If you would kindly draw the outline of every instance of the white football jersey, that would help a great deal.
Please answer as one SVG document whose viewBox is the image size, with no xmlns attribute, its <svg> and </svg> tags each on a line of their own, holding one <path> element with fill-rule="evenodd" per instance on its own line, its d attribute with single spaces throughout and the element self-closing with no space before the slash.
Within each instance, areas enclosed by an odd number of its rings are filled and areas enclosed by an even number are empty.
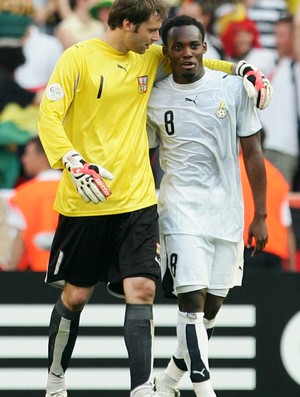
<svg viewBox="0 0 300 397">
<path fill-rule="evenodd" d="M 159 83 L 153 88 L 148 107 L 148 131 L 150 147 L 160 146 L 160 160 L 164 175 L 160 186 L 159 201 L 160 230 L 161 234 L 188 234 L 209 236 L 237 242 L 242 239 L 243 225 L 243 204 L 238 159 L 238 137 L 245 137 L 257 133 L 261 128 L 254 103 L 248 97 L 243 87 L 242 79 L 216 71 L 205 69 L 205 76 L 193 84 L 175 84 L 172 75 Z"/>
</svg>

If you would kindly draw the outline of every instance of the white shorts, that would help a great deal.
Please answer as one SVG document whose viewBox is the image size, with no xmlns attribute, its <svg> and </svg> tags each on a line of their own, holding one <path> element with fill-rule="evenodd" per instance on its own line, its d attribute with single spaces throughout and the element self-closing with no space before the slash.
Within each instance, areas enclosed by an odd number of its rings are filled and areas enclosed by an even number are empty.
<svg viewBox="0 0 300 397">
<path fill-rule="evenodd" d="M 189 292 L 205 288 L 211 293 L 225 297 L 231 287 L 242 285 L 243 269 L 243 257 L 244 245 L 243 241 L 238 243 L 214 238 L 189 235 L 161 235 L 161 257 L 162 279 L 165 296 L 170 297 L 176 296 L 180 293 Z"/>
</svg>

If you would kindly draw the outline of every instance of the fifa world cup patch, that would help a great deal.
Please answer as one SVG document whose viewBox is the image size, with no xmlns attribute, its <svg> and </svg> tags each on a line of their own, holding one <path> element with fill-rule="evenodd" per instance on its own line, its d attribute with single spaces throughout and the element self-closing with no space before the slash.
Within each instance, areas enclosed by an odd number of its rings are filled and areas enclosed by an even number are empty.
<svg viewBox="0 0 300 397">
<path fill-rule="evenodd" d="M 227 116 L 228 112 L 228 111 L 225 107 L 225 101 L 221 101 L 219 106 L 216 112 L 216 116 L 221 119 L 225 118 Z"/>
<path fill-rule="evenodd" d="M 56 83 L 48 86 L 46 90 L 46 97 L 51 100 L 57 101 L 63 98 L 64 97 L 64 93 L 63 89 L 60 84 Z"/>
<path fill-rule="evenodd" d="M 138 90 L 139 94 L 143 94 L 147 92 L 148 88 L 148 76 L 139 76 L 138 78 L 137 76 L 138 82 Z"/>
</svg>

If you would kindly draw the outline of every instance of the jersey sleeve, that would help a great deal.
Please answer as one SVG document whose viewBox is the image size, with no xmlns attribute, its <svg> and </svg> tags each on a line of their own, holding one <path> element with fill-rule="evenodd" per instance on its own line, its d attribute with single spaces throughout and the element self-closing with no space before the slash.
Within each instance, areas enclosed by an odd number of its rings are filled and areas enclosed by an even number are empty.
<svg viewBox="0 0 300 397">
<path fill-rule="evenodd" d="M 148 112 L 147 123 L 147 131 L 149 144 L 149 148 L 152 149 L 157 147 L 158 145 L 159 147 L 159 140 L 158 133 L 157 135 L 158 130 L 157 126 L 153 120 L 152 120 L 150 112 Z"/>
<path fill-rule="evenodd" d="M 76 46 L 73 46 L 66 50 L 57 63 L 52 75 L 47 86 L 40 105 L 40 109 L 37 126 L 38 126 L 38 132 L 50 164 L 54 168 L 63 168 L 62 157 L 69 151 L 74 149 L 70 141 L 67 136 L 63 125 L 65 117 L 73 99 L 77 84 L 80 77 L 80 57 Z"/>
<path fill-rule="evenodd" d="M 232 92 L 235 92 L 237 113 L 237 136 L 241 137 L 245 137 L 250 136 L 257 133 L 262 127 L 257 112 L 255 105 L 253 101 L 247 94 L 245 90 L 241 79 L 236 79 L 232 78 L 234 81 L 232 87 Z"/>
<path fill-rule="evenodd" d="M 208 68 L 211 69 L 225 72 L 225 73 L 230 75 L 233 74 L 232 71 L 232 67 L 233 63 L 226 61 L 214 59 L 207 59 L 203 58 L 203 65 Z"/>
<path fill-rule="evenodd" d="M 152 45 L 148 51 L 150 52 L 158 58 L 158 64 L 156 73 L 155 77 L 155 81 L 156 83 L 162 80 L 172 73 L 169 58 L 165 57 L 163 54 L 162 50 L 162 46 L 158 44 L 152 44 Z"/>
</svg>

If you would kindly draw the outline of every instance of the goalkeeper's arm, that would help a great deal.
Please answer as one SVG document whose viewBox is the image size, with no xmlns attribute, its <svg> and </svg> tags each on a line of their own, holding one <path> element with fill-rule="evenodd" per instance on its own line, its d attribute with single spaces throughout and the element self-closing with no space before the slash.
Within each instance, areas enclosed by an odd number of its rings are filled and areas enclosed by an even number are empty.
<svg viewBox="0 0 300 397">
<path fill-rule="evenodd" d="M 226 61 L 221 60 L 203 59 L 204 66 L 215 70 L 219 70 L 224 72 L 228 74 L 235 74 L 243 78 L 244 86 L 249 97 L 255 101 L 256 107 L 262 110 L 266 108 L 269 104 L 271 100 L 273 94 L 273 90 L 270 82 L 258 68 L 250 64 L 243 60 L 237 64 Z"/>
</svg>

